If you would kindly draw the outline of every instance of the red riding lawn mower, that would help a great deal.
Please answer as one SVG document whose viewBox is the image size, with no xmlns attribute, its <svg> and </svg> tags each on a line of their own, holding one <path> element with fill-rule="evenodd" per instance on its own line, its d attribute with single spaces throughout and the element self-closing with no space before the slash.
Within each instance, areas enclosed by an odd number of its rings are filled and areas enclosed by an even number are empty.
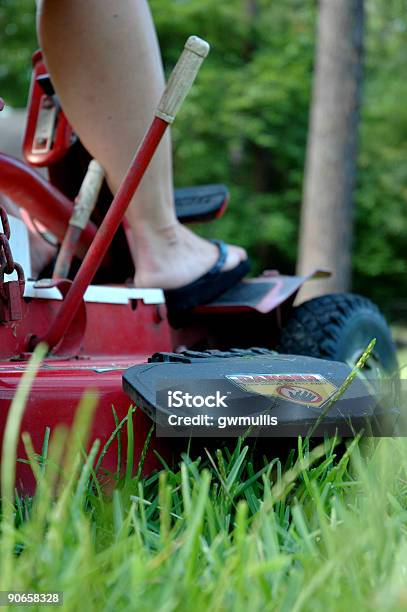
<svg viewBox="0 0 407 612">
<path fill-rule="evenodd" d="M 25 164 L 0 152 L 0 194 L 9 198 L 56 238 L 61 247 L 54 269 L 45 271 L 46 278 L 30 278 L 29 261 L 24 269 L 18 262 L 28 250 L 28 233 L 1 209 L 0 258 L 0 435 L 2 440 L 9 408 L 33 350 L 39 342 L 46 342 L 49 351 L 38 372 L 25 409 L 21 430 L 30 432 L 36 452 L 40 453 L 46 431 L 62 424 L 71 426 L 80 397 L 90 388 L 99 398 L 91 430 L 90 443 L 98 437 L 103 445 L 128 412 L 130 403 L 142 409 L 133 412 L 135 466 L 140 458 L 152 420 L 167 423 L 167 438 L 153 435 L 144 464 L 145 474 L 160 466 L 154 450 L 167 457 L 173 445 L 168 435 L 170 409 L 158 391 L 178 381 L 181 386 L 192 380 L 217 386 L 227 395 L 238 389 L 238 414 L 254 413 L 259 410 L 254 399 L 265 401 L 272 414 L 278 415 L 279 426 L 274 436 L 297 435 L 316 423 L 320 434 L 343 428 L 352 434 L 361 423 L 376 421 L 384 410 L 376 392 L 379 380 L 391 381 L 398 364 L 388 325 L 376 307 L 365 298 L 349 294 L 322 296 L 296 307 L 292 305 L 302 284 L 327 272 L 317 271 L 306 277 L 288 277 L 273 271 L 242 281 L 209 302 L 169 317 L 162 289 L 138 289 L 128 279 L 133 279 L 132 239 L 124 218 L 125 211 L 168 125 L 173 121 L 209 49 L 206 42 L 191 36 L 170 79 L 150 127 L 115 198 L 111 196 L 97 162 L 92 161 L 66 119 L 39 51 L 35 53 L 24 144 Z M 176 190 L 175 197 L 178 217 L 182 222 L 209 221 L 223 214 L 230 196 L 223 184 Z M 373 337 L 377 340 L 363 372 L 335 402 L 330 403 Z M 22 461 L 17 467 L 17 487 L 30 494 L 36 486 L 30 467 Z M 117 445 L 115 440 L 103 458 L 101 469 L 113 473 L 117 465 Z M 49 181 L 31 168 L 47 168 Z M 25 458 L 24 446 L 20 443 L 17 456 Z M 190 415 L 200 411 L 194 404 L 188 409 Z M 394 415 L 395 404 L 384 411 Z M 387 396 L 394 398 L 387 385 Z M 13 243 L 13 232 L 19 232 Z"/>
</svg>

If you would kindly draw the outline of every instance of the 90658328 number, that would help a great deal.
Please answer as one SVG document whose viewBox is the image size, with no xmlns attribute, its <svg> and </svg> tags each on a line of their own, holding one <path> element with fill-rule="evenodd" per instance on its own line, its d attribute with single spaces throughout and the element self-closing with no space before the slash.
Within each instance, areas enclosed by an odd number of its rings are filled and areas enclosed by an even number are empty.
<svg viewBox="0 0 407 612">
<path fill-rule="evenodd" d="M 63 592 L 44 592 L 40 593 L 17 591 L 0 591 L 0 606 L 7 606 L 18 605 L 18 606 L 34 604 L 51 605 L 63 605 Z"/>
</svg>

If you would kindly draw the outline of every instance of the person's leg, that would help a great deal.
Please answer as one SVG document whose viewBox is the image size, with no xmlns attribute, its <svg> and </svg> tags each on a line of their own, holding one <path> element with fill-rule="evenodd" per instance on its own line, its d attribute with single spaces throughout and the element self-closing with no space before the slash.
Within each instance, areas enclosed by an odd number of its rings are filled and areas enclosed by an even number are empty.
<svg viewBox="0 0 407 612">
<path fill-rule="evenodd" d="M 156 34 L 146 0 L 40 0 L 38 8 L 38 33 L 47 66 L 65 112 L 85 146 L 106 170 L 109 186 L 116 191 L 145 132 L 164 87 L 164 78 Z M 161 145 L 130 207 L 127 215 L 136 240 L 136 285 L 141 286 L 156 286 L 168 289 L 183 286 L 199 277 L 212 267 L 218 256 L 218 250 L 213 244 L 198 237 L 177 222 L 174 209 L 170 142 L 169 135 Z M 234 268 L 246 255 L 242 248 L 230 247 L 224 270 Z"/>
</svg>

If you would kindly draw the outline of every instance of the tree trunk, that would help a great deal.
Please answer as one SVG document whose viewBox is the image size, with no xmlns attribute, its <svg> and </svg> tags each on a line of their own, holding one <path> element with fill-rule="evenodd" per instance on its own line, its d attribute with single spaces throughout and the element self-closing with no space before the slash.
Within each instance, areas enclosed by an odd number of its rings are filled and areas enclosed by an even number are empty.
<svg viewBox="0 0 407 612">
<path fill-rule="evenodd" d="M 320 0 L 317 50 L 306 164 L 301 222 L 298 271 L 302 275 L 320 267 L 330 269 L 334 275 L 329 279 L 311 282 L 301 293 L 301 300 L 331 292 L 347 291 L 351 281 L 351 258 L 353 215 L 353 194 L 356 176 L 357 136 L 362 69 L 364 17 L 363 0 Z"/>
</svg>

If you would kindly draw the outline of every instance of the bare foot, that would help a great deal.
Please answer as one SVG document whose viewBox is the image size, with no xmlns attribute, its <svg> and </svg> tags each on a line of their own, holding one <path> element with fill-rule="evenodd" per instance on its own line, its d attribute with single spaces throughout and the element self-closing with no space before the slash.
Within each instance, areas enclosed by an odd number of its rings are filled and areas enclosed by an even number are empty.
<svg viewBox="0 0 407 612">
<path fill-rule="evenodd" d="M 219 256 L 219 250 L 216 245 L 196 235 L 192 231 L 177 222 L 172 226 L 157 232 L 147 228 L 142 229 L 138 227 L 136 242 L 136 265 L 135 286 L 140 287 L 155 287 L 165 289 L 174 289 L 182 287 L 196 280 L 210 270 L 216 262 Z M 246 251 L 240 247 L 228 245 L 228 254 L 223 269 L 225 271 L 235 268 L 239 263 L 247 258 Z"/>
</svg>

